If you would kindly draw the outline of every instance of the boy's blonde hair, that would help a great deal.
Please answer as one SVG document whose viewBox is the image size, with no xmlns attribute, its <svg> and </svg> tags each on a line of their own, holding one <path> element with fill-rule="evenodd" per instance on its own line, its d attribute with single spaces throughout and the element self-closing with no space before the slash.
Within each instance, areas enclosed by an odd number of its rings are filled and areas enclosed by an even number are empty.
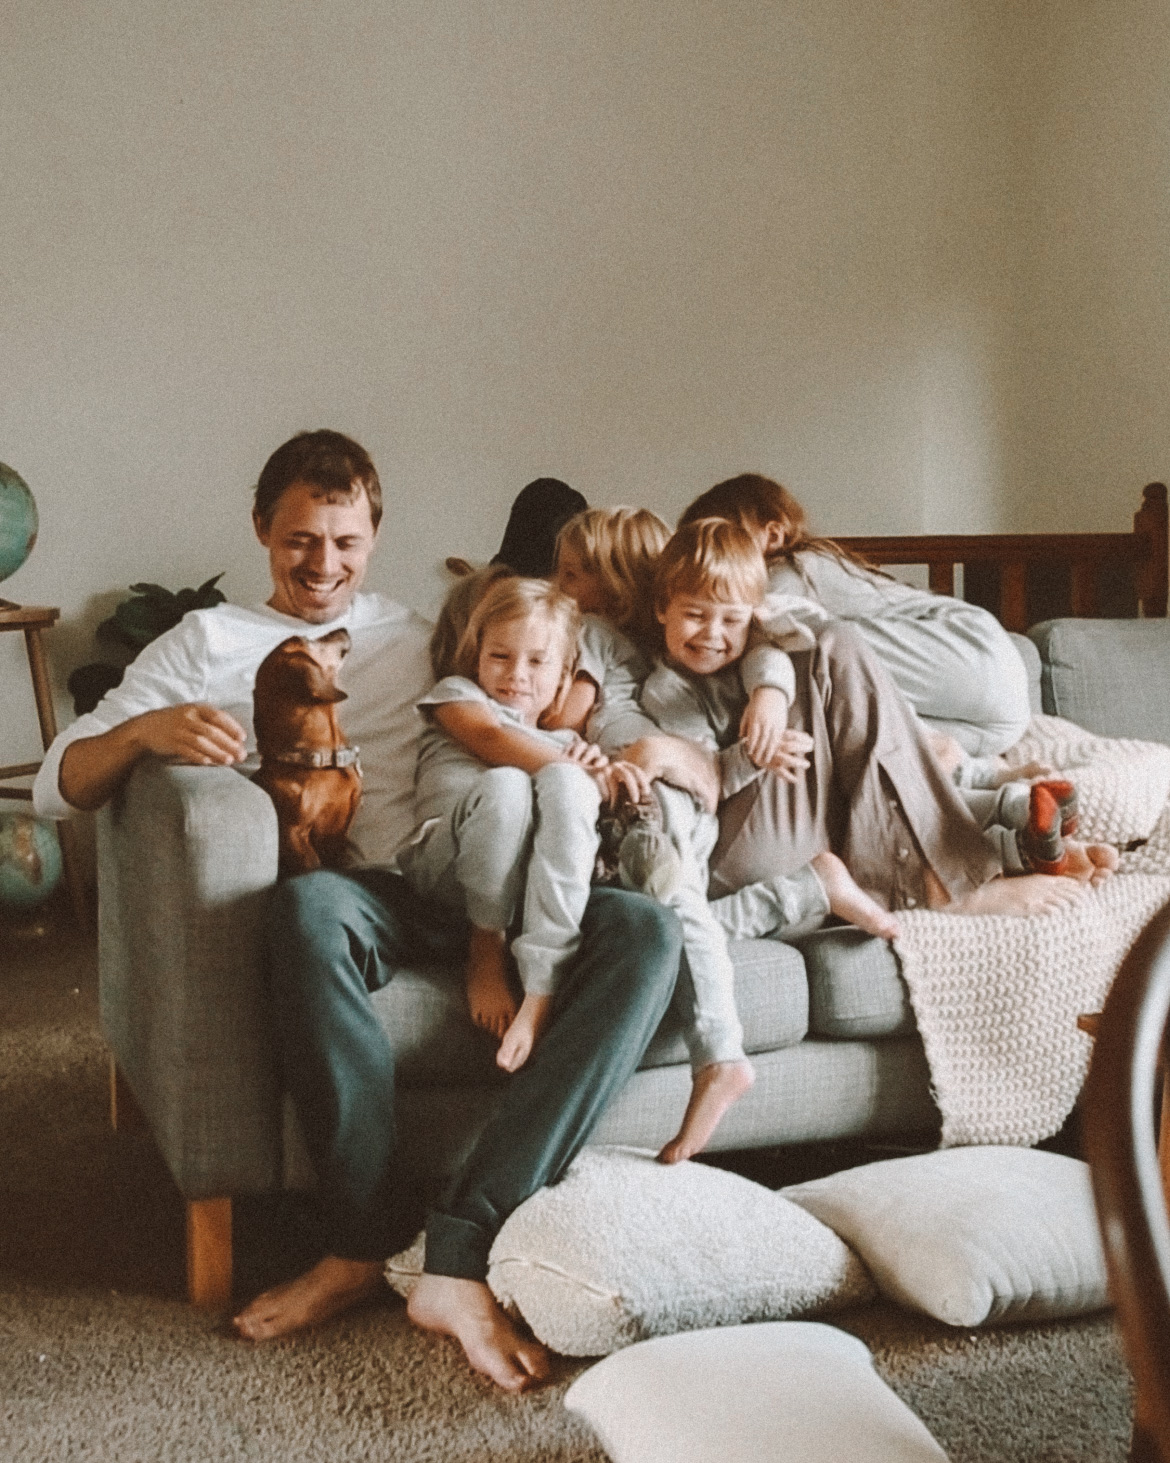
<svg viewBox="0 0 1170 1463">
<path fill-rule="evenodd" d="M 471 614 L 487 590 L 500 579 L 514 576 L 514 571 L 503 563 L 486 565 L 475 571 L 468 567 L 450 588 L 438 616 L 429 644 L 429 653 L 433 674 L 438 681 L 456 672 L 456 651 Z"/>
<path fill-rule="evenodd" d="M 454 653 L 454 673 L 474 680 L 477 676 L 480 654 L 485 631 L 493 623 L 536 616 L 543 617 L 562 635 L 563 647 L 562 690 L 567 683 L 575 666 L 580 617 L 575 603 L 546 580 L 519 577 L 509 573 L 489 585 L 472 609 Z"/>
<path fill-rule="evenodd" d="M 618 507 L 609 509 L 587 509 L 573 518 L 558 533 L 555 564 L 565 547 L 577 556 L 585 570 L 600 578 L 611 605 L 608 616 L 618 628 L 637 642 L 650 643 L 656 638 L 652 589 L 656 560 L 671 537 L 668 525 L 649 509 Z"/>
<path fill-rule="evenodd" d="M 708 596 L 725 602 L 738 601 L 757 606 L 766 595 L 768 586 L 767 568 L 761 551 L 753 535 L 738 524 L 722 518 L 705 518 L 686 523 L 676 531 L 659 558 L 654 579 L 654 609 L 662 613 L 673 598 L 685 594 Z"/>
</svg>

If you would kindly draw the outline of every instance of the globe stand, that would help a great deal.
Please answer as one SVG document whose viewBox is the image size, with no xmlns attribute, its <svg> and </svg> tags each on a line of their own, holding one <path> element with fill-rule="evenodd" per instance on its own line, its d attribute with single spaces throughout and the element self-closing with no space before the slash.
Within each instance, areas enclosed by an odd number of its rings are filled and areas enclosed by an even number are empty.
<svg viewBox="0 0 1170 1463">
<path fill-rule="evenodd" d="M 61 612 L 56 608 L 12 605 L 6 601 L 0 603 L 0 632 L 23 631 L 43 747 L 47 751 L 57 732 L 47 661 L 40 634 L 58 621 Z M 66 821 L 59 825 L 63 869 L 75 917 L 80 928 L 89 929 L 88 900 L 81 869 L 75 829 Z M 35 775 L 41 765 L 40 761 L 0 767 L 0 798 L 32 802 L 31 789 L 6 787 L 2 784 Z"/>
</svg>

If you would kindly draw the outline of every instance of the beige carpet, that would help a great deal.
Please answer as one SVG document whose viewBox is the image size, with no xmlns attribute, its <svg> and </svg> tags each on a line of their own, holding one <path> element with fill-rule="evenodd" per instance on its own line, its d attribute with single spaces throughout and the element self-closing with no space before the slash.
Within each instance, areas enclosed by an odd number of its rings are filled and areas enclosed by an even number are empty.
<svg viewBox="0 0 1170 1463">
<path fill-rule="evenodd" d="M 59 932 L 39 941 L 23 941 L 0 930 L 0 1459 L 135 1463 L 260 1460 L 286 1463 L 379 1460 L 601 1463 L 605 1455 L 561 1406 L 564 1388 L 582 1364 L 565 1362 L 554 1385 L 524 1398 L 507 1398 L 469 1374 L 453 1344 L 415 1332 L 392 1297 L 308 1337 L 258 1349 L 237 1341 L 182 1301 L 182 1208 L 145 1135 L 111 1134 L 105 1124 L 105 1055 L 97 1029 L 95 961 L 91 945 Z M 957 1332 L 881 1305 L 836 1320 L 872 1347 L 881 1372 L 928 1425 L 956 1463 L 1051 1463 L 1071 1459 L 1121 1463 L 1126 1456 L 1130 1410 L 1129 1380 L 1108 1318 L 980 1333 Z M 243 1259 L 258 1276 L 275 1257 L 263 1250 L 260 1217 L 252 1218 Z M 757 1177 L 774 1165 L 777 1182 L 794 1175 L 777 1157 L 755 1161 Z"/>
</svg>

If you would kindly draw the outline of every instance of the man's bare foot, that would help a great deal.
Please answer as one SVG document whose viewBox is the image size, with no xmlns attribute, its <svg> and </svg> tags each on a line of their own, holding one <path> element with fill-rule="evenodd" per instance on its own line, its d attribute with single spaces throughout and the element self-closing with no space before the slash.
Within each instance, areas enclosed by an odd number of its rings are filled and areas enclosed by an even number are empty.
<svg viewBox="0 0 1170 1463">
<path fill-rule="evenodd" d="M 1114 874 L 1119 864 L 1119 853 L 1113 846 L 1102 844 L 1085 844 L 1066 838 L 1065 849 L 1068 861 L 1066 873 L 1069 878 L 1095 886 L 1104 882 Z"/>
<path fill-rule="evenodd" d="M 240 1336 L 253 1341 L 271 1340 L 324 1322 L 344 1312 L 361 1301 L 381 1293 L 384 1287 L 383 1262 L 356 1261 L 327 1256 L 300 1277 L 261 1294 L 233 1319 L 233 1325 Z"/>
<path fill-rule="evenodd" d="M 1073 878 L 1039 874 L 1009 877 L 996 877 L 977 889 L 942 906 L 944 912 L 956 914 L 987 914 L 1026 917 L 1051 914 L 1073 906 L 1083 898 L 1086 892 L 1084 884 Z"/>
<path fill-rule="evenodd" d="M 546 1026 L 551 1012 L 552 997 L 526 994 L 517 1013 L 505 1031 L 496 1058 L 497 1065 L 507 1072 L 516 1071 L 523 1065 Z"/>
<path fill-rule="evenodd" d="M 549 1372 L 549 1354 L 539 1341 L 522 1336 L 500 1307 L 484 1282 L 430 1274 L 423 1272 L 411 1293 L 406 1310 L 411 1321 L 420 1327 L 454 1337 L 463 1348 L 470 1365 L 509 1392 L 522 1392 L 546 1379 Z"/>
<path fill-rule="evenodd" d="M 470 935 L 466 979 L 468 1003 L 472 1022 L 500 1040 L 517 1016 L 518 1005 L 513 989 L 508 966 L 506 933 L 473 926 Z"/>
<path fill-rule="evenodd" d="M 744 1059 L 736 1061 L 712 1063 L 694 1072 L 692 1090 L 679 1132 L 658 1154 L 658 1161 L 665 1164 L 673 1164 L 690 1158 L 704 1148 L 727 1109 L 754 1085 L 755 1075 L 751 1063 Z"/>
<path fill-rule="evenodd" d="M 825 890 L 832 913 L 872 935 L 888 940 L 896 938 L 900 930 L 896 918 L 856 884 L 843 861 L 831 852 L 826 851 L 813 857 L 810 862 Z"/>
</svg>

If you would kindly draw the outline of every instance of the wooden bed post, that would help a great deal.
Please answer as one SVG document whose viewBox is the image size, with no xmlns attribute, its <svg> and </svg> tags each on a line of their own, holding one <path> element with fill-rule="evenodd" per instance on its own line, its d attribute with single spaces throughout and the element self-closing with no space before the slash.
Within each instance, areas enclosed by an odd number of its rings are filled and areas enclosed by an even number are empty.
<svg viewBox="0 0 1170 1463">
<path fill-rule="evenodd" d="M 187 1202 L 186 1242 L 188 1297 L 193 1306 L 205 1309 L 224 1309 L 230 1304 L 232 1293 L 232 1222 L 230 1197 Z"/>
<path fill-rule="evenodd" d="M 1170 584 L 1170 517 L 1168 509 L 1166 484 L 1152 482 L 1143 489 L 1143 504 L 1135 514 L 1133 521 L 1135 534 L 1146 536 L 1150 544 L 1150 555 L 1138 569 L 1138 596 L 1144 618 L 1166 618 L 1168 608 L 1168 588 Z"/>
</svg>

